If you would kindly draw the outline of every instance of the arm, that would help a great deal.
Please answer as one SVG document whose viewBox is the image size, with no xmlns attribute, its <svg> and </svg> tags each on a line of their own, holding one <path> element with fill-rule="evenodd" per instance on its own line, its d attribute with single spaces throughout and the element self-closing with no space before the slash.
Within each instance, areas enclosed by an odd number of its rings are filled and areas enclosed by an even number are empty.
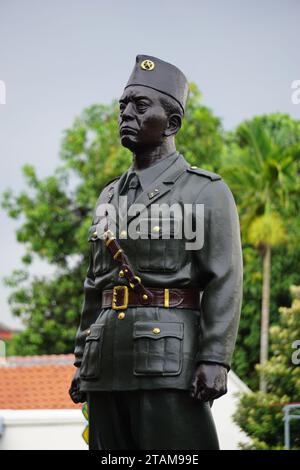
<svg viewBox="0 0 300 470">
<path fill-rule="evenodd" d="M 205 235 L 203 248 L 195 252 L 196 261 L 199 267 L 200 276 L 206 280 L 201 305 L 199 335 L 199 348 L 196 357 L 197 368 L 192 382 L 191 395 L 203 401 L 211 400 L 219 397 L 227 392 L 227 372 L 230 368 L 232 356 L 235 344 L 239 322 L 242 297 L 242 256 L 238 215 L 233 197 L 227 185 L 222 181 L 211 182 L 207 189 L 205 198 L 201 193 L 201 200 L 205 205 Z"/>
<path fill-rule="evenodd" d="M 75 360 L 74 364 L 77 369 L 72 380 L 69 392 L 72 400 L 76 403 L 86 401 L 86 397 L 80 390 L 80 383 L 79 370 L 81 365 L 85 344 L 86 337 L 90 326 L 96 321 L 101 307 L 102 295 L 101 291 L 96 288 L 94 272 L 94 261 L 92 243 L 90 247 L 89 264 L 86 277 L 84 283 L 84 301 L 81 316 L 80 326 L 77 331 L 75 342 L 75 348 L 74 352 L 75 356 Z M 93 220 L 93 224 L 98 223 L 99 219 L 97 215 L 97 207 L 100 202 L 110 202 L 113 186 L 109 184 L 116 181 L 119 177 L 117 177 L 107 183 L 97 201 Z"/>
<path fill-rule="evenodd" d="M 90 249 L 90 255 L 89 264 L 86 277 L 84 283 L 84 299 L 79 328 L 78 328 L 75 341 L 75 348 L 74 352 L 75 356 L 75 360 L 74 365 L 79 368 L 81 365 L 82 358 L 85 345 L 85 341 L 90 325 L 95 322 L 99 313 L 99 309 L 101 306 L 101 292 L 96 288 L 95 283 L 95 279 L 93 271 L 93 267 L 92 246 Z"/>
<path fill-rule="evenodd" d="M 98 314 L 101 300 L 101 292 L 96 288 L 93 270 L 93 264 L 92 247 L 90 247 L 90 255 L 89 264 L 86 277 L 84 283 L 84 301 L 81 315 L 81 319 L 79 327 L 77 331 L 75 342 L 75 348 L 74 352 L 75 356 L 75 360 L 74 364 L 77 369 L 72 380 L 69 392 L 70 396 L 74 403 L 82 402 L 86 401 L 86 395 L 79 390 L 80 386 L 79 369 L 80 368 L 86 339 L 90 325 L 95 322 Z"/>
</svg>

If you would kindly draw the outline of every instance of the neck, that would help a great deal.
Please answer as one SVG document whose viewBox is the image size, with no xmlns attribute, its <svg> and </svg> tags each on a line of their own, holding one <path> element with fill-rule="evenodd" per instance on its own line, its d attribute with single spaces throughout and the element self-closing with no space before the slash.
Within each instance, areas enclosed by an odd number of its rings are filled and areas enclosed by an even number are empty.
<svg viewBox="0 0 300 470">
<path fill-rule="evenodd" d="M 139 150 L 136 150 L 133 154 L 133 169 L 141 170 L 149 167 L 161 160 L 167 157 L 176 151 L 175 143 L 173 138 L 172 140 L 168 140 L 164 141 L 161 145 L 151 148 Z"/>
</svg>

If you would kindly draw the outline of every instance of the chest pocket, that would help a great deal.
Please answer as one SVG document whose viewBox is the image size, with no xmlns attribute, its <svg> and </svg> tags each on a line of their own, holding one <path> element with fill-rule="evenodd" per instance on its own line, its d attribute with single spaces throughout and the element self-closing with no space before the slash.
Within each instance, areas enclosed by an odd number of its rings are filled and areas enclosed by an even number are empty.
<svg viewBox="0 0 300 470">
<path fill-rule="evenodd" d="M 139 233 L 140 237 L 136 241 L 136 262 L 137 268 L 141 271 L 173 272 L 179 270 L 183 256 L 182 248 L 184 247 L 182 237 L 180 237 L 180 219 L 152 218 L 152 223 L 146 219 L 140 219 Z"/>
<path fill-rule="evenodd" d="M 91 244 L 92 255 L 93 259 L 94 275 L 103 274 L 109 271 L 111 264 L 111 256 L 106 246 L 101 234 L 97 228 L 97 224 L 93 224 L 89 229 L 88 240 Z"/>
</svg>

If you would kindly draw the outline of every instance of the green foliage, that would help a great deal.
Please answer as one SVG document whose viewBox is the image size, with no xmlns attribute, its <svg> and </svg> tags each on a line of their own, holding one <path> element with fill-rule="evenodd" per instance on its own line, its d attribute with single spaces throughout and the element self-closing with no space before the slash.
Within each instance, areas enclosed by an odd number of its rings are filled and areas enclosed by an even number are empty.
<svg viewBox="0 0 300 470">
<path fill-rule="evenodd" d="M 248 229 L 248 239 L 255 247 L 259 247 L 263 245 L 268 245 L 272 247 L 278 246 L 286 241 L 287 236 L 284 225 L 283 219 L 275 212 L 271 213 L 266 213 L 260 216 L 257 216 L 250 225 Z"/>
<path fill-rule="evenodd" d="M 249 245 L 244 245 L 243 249 L 244 269 L 244 291 L 242 311 L 237 342 L 234 354 L 232 367 L 236 374 L 247 383 L 252 390 L 256 389 L 258 385 L 258 377 L 254 367 L 259 361 L 260 319 L 262 282 L 261 259 L 259 252 Z M 293 284 L 300 284 L 300 247 L 288 245 L 274 248 L 272 259 L 271 277 L 272 281 L 271 287 L 270 308 L 270 324 L 277 324 L 279 320 L 278 310 L 279 306 L 289 306 L 291 302 L 291 298 L 289 286 Z"/>
<path fill-rule="evenodd" d="M 235 421 L 251 439 L 251 443 L 243 446 L 243 448 L 258 449 L 282 449 L 284 444 L 283 421 L 283 413 L 282 409 L 285 404 L 300 401 L 300 366 L 293 363 L 292 356 L 295 351 L 293 345 L 294 341 L 300 339 L 300 287 L 292 286 L 291 291 L 293 299 L 291 308 L 283 307 L 279 309 L 280 317 L 277 325 L 273 325 L 270 330 L 272 357 L 263 367 L 257 367 L 263 370 L 268 382 L 268 393 L 256 392 L 242 395 L 238 408 L 234 416 Z M 291 441 L 293 449 L 300 449 L 299 421 L 291 421 Z"/>
<path fill-rule="evenodd" d="M 275 215 L 277 224 L 288 228 L 287 224 L 299 208 L 299 182 L 296 176 L 299 170 L 300 144 L 299 121 L 295 121 L 285 115 L 276 114 L 256 117 L 239 125 L 235 132 L 230 134 L 230 138 L 228 138 L 222 174 L 235 195 L 239 208 L 244 240 L 248 242 L 249 228 L 253 222 L 264 215 Z M 254 243 L 258 245 L 261 241 L 260 231 L 256 232 L 257 238 Z M 269 229 L 272 229 L 272 219 L 270 219 Z"/>
<path fill-rule="evenodd" d="M 25 244 L 27 251 L 25 264 L 29 264 L 32 258 L 31 254 L 35 253 L 49 262 L 62 266 L 66 265 L 67 256 L 77 253 L 74 244 L 74 234 L 81 223 L 81 213 L 78 207 L 74 207 L 74 203 L 71 196 L 68 192 L 67 181 L 67 176 L 59 170 L 53 176 L 48 177 L 41 181 L 38 180 L 34 169 L 27 164 L 23 169 L 29 191 L 23 192 L 16 196 L 10 191 L 4 192 L 3 204 L 12 218 L 18 219 L 22 215 L 24 222 L 17 231 L 17 240 L 21 243 Z M 86 213 L 86 208 L 81 212 Z"/>
<path fill-rule="evenodd" d="M 220 119 L 214 116 L 209 108 L 205 107 L 201 104 L 202 96 L 196 85 L 190 82 L 190 92 L 188 105 L 183 122 L 182 128 L 177 136 L 176 143 L 178 149 L 192 165 L 197 165 L 211 171 L 218 171 L 221 167 L 222 157 L 224 150 L 224 137 Z"/>
<path fill-rule="evenodd" d="M 66 162 L 64 173 L 68 175 L 76 174 L 76 178 L 79 182 L 73 194 L 73 203 L 84 211 L 88 210 L 92 212 L 95 201 L 104 185 L 111 179 L 125 171 L 129 165 L 131 160 L 130 153 L 125 148 L 120 146 L 118 132 L 118 109 L 117 102 L 113 101 L 111 105 L 107 106 L 101 105 L 95 105 L 83 111 L 80 117 L 75 120 L 73 127 L 65 132 L 61 150 L 61 159 Z"/>
<path fill-rule="evenodd" d="M 265 302 L 268 297 L 268 291 L 262 291 L 263 274 L 268 278 L 268 271 L 263 272 L 261 256 L 265 255 L 267 246 L 272 247 L 270 316 L 271 322 L 277 321 L 276 313 L 281 303 L 277 303 L 278 288 L 282 296 L 287 296 L 286 278 L 291 282 L 299 282 L 298 269 L 294 256 L 298 259 L 298 231 L 300 218 L 295 216 L 299 211 L 300 191 L 298 174 L 299 173 L 300 139 L 300 123 L 283 114 L 275 114 L 256 117 L 239 125 L 235 132 L 228 133 L 226 141 L 227 143 L 223 158 L 223 167 L 221 173 L 233 192 L 238 205 L 241 223 L 245 269 L 244 298 L 239 335 L 233 365 L 237 373 L 251 386 L 257 386 L 254 371 L 254 365 L 258 360 L 260 337 L 260 314 L 263 294 Z M 249 244 L 259 249 L 256 256 Z"/>
<path fill-rule="evenodd" d="M 85 275 L 84 263 L 78 263 L 75 269 L 65 269 L 58 273 L 51 279 L 43 277 L 31 279 L 25 272 L 15 272 L 9 281 L 10 286 L 14 289 L 10 299 L 13 313 L 17 316 L 22 318 L 26 328 L 23 332 L 15 336 L 8 344 L 8 355 L 20 355 L 57 354 L 69 352 L 73 350 L 75 336 L 82 300 L 81 295 L 74 295 L 76 291 L 81 294 L 82 288 L 82 281 Z"/>
</svg>

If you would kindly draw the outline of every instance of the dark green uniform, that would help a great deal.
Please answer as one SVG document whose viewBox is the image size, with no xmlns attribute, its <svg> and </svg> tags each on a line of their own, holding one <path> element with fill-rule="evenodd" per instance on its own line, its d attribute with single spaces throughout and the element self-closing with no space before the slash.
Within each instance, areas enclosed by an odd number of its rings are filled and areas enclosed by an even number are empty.
<svg viewBox="0 0 300 470">
<path fill-rule="evenodd" d="M 128 285 L 127 280 L 120 276 L 120 266 L 112 258 L 103 240 L 93 235 L 101 218 L 95 214 L 89 233 L 89 240 L 91 247 L 91 258 L 84 286 L 85 297 L 80 326 L 77 332 L 75 354 L 75 365 L 81 368 L 81 390 L 89 392 L 90 402 L 94 410 L 93 422 L 102 416 L 104 431 L 109 429 L 108 422 L 112 425 L 115 414 L 112 410 L 126 402 L 138 412 L 135 403 L 140 403 L 139 410 L 148 413 L 148 424 L 154 435 L 134 446 L 134 437 L 123 445 L 116 439 L 116 430 L 111 432 L 115 440 L 101 436 L 102 447 L 107 449 L 128 448 L 157 448 L 157 442 L 163 443 L 161 448 L 179 448 L 194 449 L 195 441 L 188 439 L 189 431 L 185 423 L 191 422 L 190 438 L 195 427 L 199 430 L 198 448 L 218 448 L 215 435 L 208 444 L 205 434 L 208 428 L 200 424 L 211 420 L 209 406 L 187 396 L 197 363 L 203 361 L 220 363 L 230 367 L 239 321 L 242 293 L 242 260 L 239 225 L 236 207 L 231 192 L 220 176 L 204 170 L 191 167 L 181 154 L 175 153 L 139 174 L 140 186 L 135 202 L 144 204 L 147 213 L 153 204 L 204 204 L 204 246 L 197 250 L 187 250 L 185 243 L 190 240 L 175 238 L 176 224 L 171 223 L 170 239 L 148 237 L 135 240 L 117 235 L 117 239 L 130 260 L 135 271 L 145 286 L 172 288 L 198 288 L 202 290 L 201 308 L 195 310 L 158 307 L 131 307 L 122 311 L 109 308 L 101 308 L 101 294 L 104 289 L 110 289 L 117 285 Z M 119 194 L 127 177 L 127 172 L 110 182 L 103 190 L 96 205 L 111 202 L 117 209 Z M 177 441 L 175 437 L 165 440 L 166 420 L 170 427 L 175 426 L 174 420 L 169 419 L 172 414 L 183 427 L 178 427 L 178 436 L 186 434 L 186 439 Z M 118 422 L 117 427 L 123 435 L 126 430 L 121 426 L 133 426 L 124 410 L 124 423 Z M 158 420 L 152 399 L 162 404 L 157 412 L 161 415 L 162 424 Z M 95 432 L 92 448 L 99 448 L 99 432 Z M 170 393 L 170 398 L 157 398 L 162 392 Z M 137 216 L 128 216 L 128 224 L 134 221 Z M 149 415 L 151 408 L 154 421 L 151 426 Z M 154 328 L 159 328 L 160 335 L 153 334 Z M 99 391 L 105 392 L 101 401 Z M 163 402 L 170 403 L 169 407 L 163 406 Z M 180 408 L 180 400 L 186 403 Z M 141 232 L 141 237 L 148 235 Z"/>
</svg>

